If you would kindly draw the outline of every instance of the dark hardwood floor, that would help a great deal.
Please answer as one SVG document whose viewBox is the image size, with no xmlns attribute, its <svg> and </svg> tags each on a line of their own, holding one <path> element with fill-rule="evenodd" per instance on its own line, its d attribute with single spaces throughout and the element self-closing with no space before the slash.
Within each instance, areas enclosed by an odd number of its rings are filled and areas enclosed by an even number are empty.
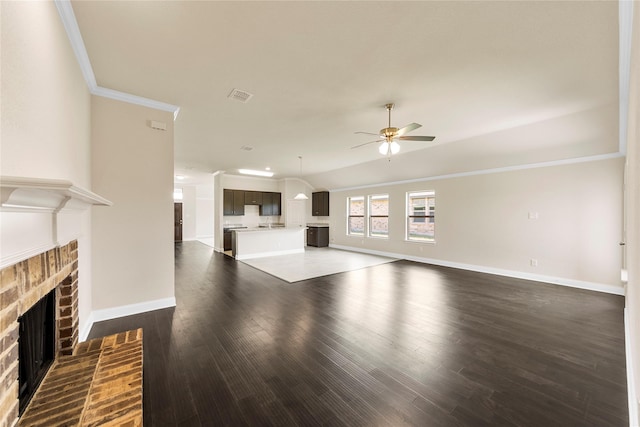
<svg viewBox="0 0 640 427">
<path fill-rule="evenodd" d="M 138 327 L 144 328 L 144 420 L 146 426 L 290 425 L 369 426 L 387 425 L 452 426 L 628 426 L 622 297 L 552 285 L 402 261 L 290 284 L 227 257 L 198 242 L 176 243 L 176 307 L 98 323 L 93 326 L 90 339 Z"/>
</svg>

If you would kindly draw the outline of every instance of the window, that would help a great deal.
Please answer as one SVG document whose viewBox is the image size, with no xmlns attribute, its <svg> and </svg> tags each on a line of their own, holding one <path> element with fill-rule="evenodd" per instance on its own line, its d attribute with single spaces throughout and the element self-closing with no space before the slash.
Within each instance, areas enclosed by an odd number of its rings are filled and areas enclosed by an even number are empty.
<svg viewBox="0 0 640 427">
<path fill-rule="evenodd" d="M 373 237 L 388 238 L 389 218 L 389 195 L 374 195 L 369 197 L 369 237 Z"/>
<path fill-rule="evenodd" d="M 407 193 L 407 240 L 413 241 L 430 242 L 434 241 L 435 233 L 435 193 L 432 191 L 423 191 L 419 192 L 411 192 Z"/>
<path fill-rule="evenodd" d="M 364 196 L 360 196 L 358 197 L 351 197 L 347 199 L 348 211 L 348 225 L 347 234 L 352 235 L 364 235 L 364 225 L 365 227 L 364 213 L 365 209 Z"/>
</svg>

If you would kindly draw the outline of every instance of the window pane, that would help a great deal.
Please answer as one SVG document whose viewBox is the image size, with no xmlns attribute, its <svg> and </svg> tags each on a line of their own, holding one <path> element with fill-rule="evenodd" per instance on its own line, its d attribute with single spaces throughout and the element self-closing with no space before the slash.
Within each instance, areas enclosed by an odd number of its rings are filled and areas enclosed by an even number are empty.
<svg viewBox="0 0 640 427">
<path fill-rule="evenodd" d="M 422 191 L 418 192 L 408 193 L 407 198 L 408 203 L 407 210 L 407 239 L 421 241 L 433 241 L 435 228 L 435 195 L 433 191 Z"/>
<path fill-rule="evenodd" d="M 426 223 L 424 218 L 408 218 L 408 238 L 411 240 L 429 241 L 434 240 L 434 235 L 435 227 L 434 218 L 430 218 Z"/>
<path fill-rule="evenodd" d="M 364 234 L 364 217 L 349 217 L 349 234 L 356 234 L 360 235 Z"/>
<path fill-rule="evenodd" d="M 370 200 L 370 216 L 387 216 L 389 211 L 389 200 L 387 195 L 382 196 L 372 196 Z"/>
<path fill-rule="evenodd" d="M 349 199 L 349 215 L 364 216 L 364 197 L 355 197 Z"/>
<path fill-rule="evenodd" d="M 370 235 L 373 237 L 388 237 L 388 225 L 389 217 L 372 217 L 370 220 Z"/>
</svg>

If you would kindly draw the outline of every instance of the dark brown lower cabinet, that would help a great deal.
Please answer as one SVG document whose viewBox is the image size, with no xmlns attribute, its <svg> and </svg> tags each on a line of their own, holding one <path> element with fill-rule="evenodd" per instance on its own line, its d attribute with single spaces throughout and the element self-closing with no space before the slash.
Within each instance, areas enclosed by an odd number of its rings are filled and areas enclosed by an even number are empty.
<svg viewBox="0 0 640 427">
<path fill-rule="evenodd" d="M 230 231 L 225 231 L 223 234 L 223 245 L 224 251 L 228 251 L 232 249 L 232 232 Z"/>
<path fill-rule="evenodd" d="M 307 229 L 307 245 L 317 247 L 327 247 L 329 243 L 329 227 L 317 227 L 309 226 Z"/>
</svg>

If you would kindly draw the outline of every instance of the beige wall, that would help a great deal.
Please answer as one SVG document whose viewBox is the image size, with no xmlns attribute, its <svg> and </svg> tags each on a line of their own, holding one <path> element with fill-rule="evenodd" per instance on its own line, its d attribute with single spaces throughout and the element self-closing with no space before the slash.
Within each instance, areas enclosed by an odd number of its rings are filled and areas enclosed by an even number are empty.
<svg viewBox="0 0 640 427">
<path fill-rule="evenodd" d="M 623 158 L 473 176 L 331 192 L 331 244 L 398 254 L 408 257 L 500 270 L 613 286 L 620 289 L 621 252 L 619 246 L 622 230 L 622 194 Z M 346 236 L 346 198 L 354 195 L 390 194 L 390 221 L 389 240 Z M 405 241 L 405 203 L 406 191 L 434 190 L 436 194 L 436 243 L 418 243 Z M 529 219 L 529 212 L 537 212 L 538 219 Z M 529 265 L 532 258 L 538 261 L 537 268 Z"/>
<path fill-rule="evenodd" d="M 627 251 L 626 264 L 628 271 L 628 280 L 626 296 L 627 319 L 627 336 L 631 342 L 627 343 L 627 349 L 631 350 L 627 357 L 631 364 L 626 367 L 633 371 L 634 377 L 630 378 L 629 390 L 635 390 L 635 402 L 630 401 L 631 409 L 630 414 L 637 416 L 640 411 L 640 397 L 638 393 L 640 389 L 640 227 L 640 30 L 640 8 L 637 3 L 634 8 L 633 26 L 634 28 L 632 46 L 629 116 L 627 147 L 628 147 L 625 182 L 627 190 L 625 196 L 626 235 Z M 637 425 L 640 419 L 630 420 L 632 425 Z"/>
<path fill-rule="evenodd" d="M 113 202 L 113 206 L 108 209 L 94 209 L 92 218 L 93 234 L 93 309 L 99 310 L 174 298 L 173 198 L 173 114 L 99 97 L 92 97 L 92 175 L 94 191 Z M 165 122 L 168 126 L 166 131 L 153 130 L 149 125 L 150 120 Z"/>
<path fill-rule="evenodd" d="M 2 50 L 1 54 L 2 88 L 1 104 L 2 110 L 2 146 L 1 175 L 65 179 L 85 188 L 90 188 L 90 95 L 53 2 L 2 2 Z"/>
<path fill-rule="evenodd" d="M 0 175 L 70 180 L 76 186 L 91 190 L 90 139 L 90 94 L 70 45 L 56 8 L 53 2 L 13 2 L 1 1 L 0 6 L 1 19 L 0 52 L 1 76 Z M 90 210 L 80 214 L 82 236 L 78 237 L 79 253 L 79 316 L 81 328 L 86 324 L 91 308 L 91 221 Z"/>
</svg>

